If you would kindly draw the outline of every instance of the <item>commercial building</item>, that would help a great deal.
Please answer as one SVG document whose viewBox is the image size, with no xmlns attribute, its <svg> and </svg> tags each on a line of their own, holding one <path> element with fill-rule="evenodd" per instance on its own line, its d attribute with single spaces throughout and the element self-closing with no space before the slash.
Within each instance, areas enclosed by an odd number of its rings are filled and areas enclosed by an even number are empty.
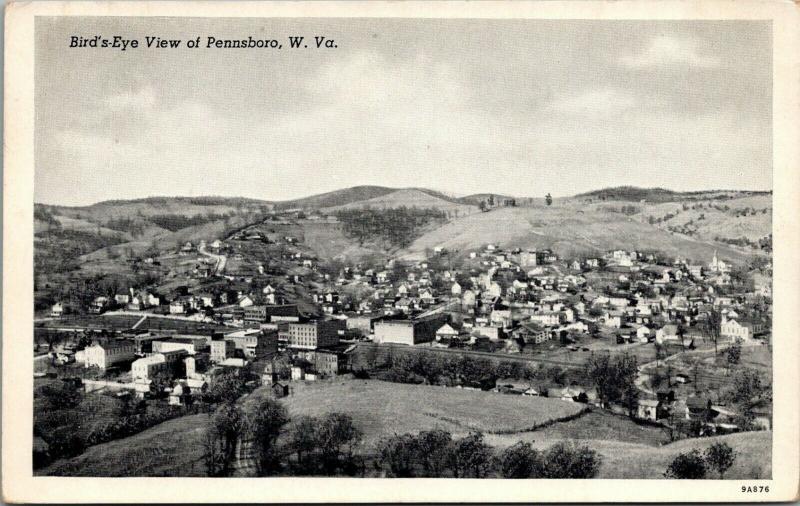
<svg viewBox="0 0 800 506">
<path fill-rule="evenodd" d="M 344 320 L 320 320 L 307 323 L 293 323 L 289 324 L 288 332 L 289 342 L 288 344 L 290 348 L 305 349 L 315 349 L 323 347 L 334 346 L 339 343 L 339 331 L 344 331 L 346 324 Z"/>
<path fill-rule="evenodd" d="M 375 323 L 374 330 L 374 341 L 378 343 L 390 343 L 411 345 L 415 345 L 434 341 L 436 332 L 448 319 L 447 315 L 441 314 L 427 318 L 416 320 L 386 320 Z"/>
<path fill-rule="evenodd" d="M 210 359 L 212 363 L 224 362 L 226 359 L 234 357 L 235 347 L 235 343 L 231 340 L 224 339 L 224 338 L 215 336 L 210 343 Z"/>
<path fill-rule="evenodd" d="M 99 343 L 89 347 L 84 350 L 86 367 L 98 367 L 103 370 L 107 369 L 118 364 L 130 362 L 135 358 L 135 344 L 130 341 L 124 340 L 122 341 L 112 341 L 104 343 Z"/>
</svg>

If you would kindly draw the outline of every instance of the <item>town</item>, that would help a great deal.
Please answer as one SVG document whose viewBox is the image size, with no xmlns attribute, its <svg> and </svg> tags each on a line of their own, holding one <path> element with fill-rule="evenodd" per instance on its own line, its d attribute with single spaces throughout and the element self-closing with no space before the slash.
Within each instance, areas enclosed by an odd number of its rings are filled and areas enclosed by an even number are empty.
<svg viewBox="0 0 800 506">
<path fill-rule="evenodd" d="M 663 435 L 665 442 L 771 429 L 771 264 L 767 256 L 756 256 L 743 265 L 724 260 L 715 252 L 705 260 L 669 255 L 657 250 L 618 249 L 566 256 L 547 248 L 526 248 L 492 242 L 467 250 L 434 245 L 415 259 L 398 257 L 322 258 L 306 244 L 297 224 L 342 229 L 349 215 L 306 209 L 274 209 L 228 235 L 184 242 L 169 250 L 154 249 L 120 258 L 148 280 L 133 287 L 112 283 L 84 286 L 79 296 L 60 298 L 39 312 L 35 323 L 35 374 L 42 399 L 64 395 L 63 389 L 78 390 L 81 397 L 109 397 L 153 416 L 139 427 L 86 436 L 90 443 L 103 443 L 173 418 L 216 409 L 226 399 L 245 403 L 264 396 L 288 401 L 310 394 L 335 404 L 338 391 L 343 409 L 357 384 L 378 384 L 390 402 L 392 389 L 436 387 L 435 396 L 491 395 L 498 400 L 515 396 L 533 406 L 545 397 L 565 404 L 564 421 L 588 412 Z M 41 428 L 34 460 L 43 466 L 81 453 L 89 443 L 54 441 L 64 435 Z M 236 454 L 218 472 L 244 475 L 259 467 L 241 456 L 241 440 Z M 495 206 L 517 207 L 515 200 L 478 205 L 480 213 L 492 213 Z M 522 426 L 531 427 L 562 420 L 555 417 Z"/>
</svg>

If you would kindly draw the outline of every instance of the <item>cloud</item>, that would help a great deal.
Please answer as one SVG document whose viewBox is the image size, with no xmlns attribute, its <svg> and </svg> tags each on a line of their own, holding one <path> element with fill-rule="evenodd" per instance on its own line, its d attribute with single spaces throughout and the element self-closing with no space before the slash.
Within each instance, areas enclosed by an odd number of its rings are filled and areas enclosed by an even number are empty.
<svg viewBox="0 0 800 506">
<path fill-rule="evenodd" d="M 556 99 L 551 105 L 554 110 L 560 112 L 570 115 L 580 115 L 593 116 L 615 114 L 630 109 L 636 105 L 636 100 L 630 95 L 622 91 L 611 88 L 603 88 L 605 89 L 587 90 L 577 95 L 571 96 L 564 95 Z"/>
<path fill-rule="evenodd" d="M 719 61 L 715 58 L 699 54 L 696 42 L 692 40 L 663 35 L 653 38 L 647 49 L 636 55 L 626 55 L 619 59 L 622 64 L 629 67 L 654 67 L 666 65 L 683 65 L 701 68 L 719 67 Z"/>
<path fill-rule="evenodd" d="M 129 109 L 150 109 L 154 107 L 156 103 L 156 93 L 152 86 L 147 85 L 138 90 L 119 93 L 109 96 L 106 100 L 106 105 L 111 112 L 117 112 Z"/>
</svg>

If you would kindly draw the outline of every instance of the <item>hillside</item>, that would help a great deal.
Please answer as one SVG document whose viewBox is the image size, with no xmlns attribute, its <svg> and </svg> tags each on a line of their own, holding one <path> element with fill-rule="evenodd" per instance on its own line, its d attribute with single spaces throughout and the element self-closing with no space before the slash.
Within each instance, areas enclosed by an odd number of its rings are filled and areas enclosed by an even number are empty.
<svg viewBox="0 0 800 506">
<path fill-rule="evenodd" d="M 661 188 L 643 188 L 630 186 L 611 187 L 575 195 L 575 199 L 615 200 L 637 202 L 644 200 L 648 202 L 671 202 L 689 200 L 698 200 L 707 199 L 724 200 L 755 195 L 770 195 L 770 192 L 762 191 L 707 190 L 690 192 L 682 192 Z"/>
<path fill-rule="evenodd" d="M 411 259 L 422 258 L 426 249 L 442 246 L 448 249 L 464 251 L 480 248 L 488 243 L 495 243 L 507 248 L 550 248 L 562 257 L 571 257 L 586 254 L 596 254 L 617 248 L 661 251 L 672 256 L 681 256 L 700 261 L 709 261 L 716 250 L 721 258 L 740 263 L 749 257 L 752 253 L 712 242 L 699 240 L 657 228 L 621 213 L 595 208 L 564 205 L 566 206 L 516 207 L 500 208 L 487 213 L 477 213 L 454 220 L 416 239 L 404 253 L 405 257 Z"/>
<path fill-rule="evenodd" d="M 670 461 L 679 454 L 696 448 L 702 451 L 718 440 L 726 442 L 740 454 L 725 478 L 734 479 L 757 476 L 768 479 L 771 475 L 771 431 L 749 432 L 706 438 L 688 439 L 662 445 L 666 434 L 661 428 L 638 424 L 624 417 L 597 410 L 577 415 L 582 405 L 547 398 L 510 396 L 493 393 L 417 385 L 390 384 L 373 380 L 359 381 L 341 379 L 330 382 L 310 383 L 294 382 L 294 394 L 283 401 L 292 417 L 303 415 L 319 416 L 346 408 L 365 437 L 359 450 L 369 454 L 382 436 L 440 428 L 461 436 L 473 429 L 483 430 L 488 443 L 499 450 L 520 441 L 530 442 L 536 448 L 544 449 L 559 441 L 569 440 L 588 445 L 603 457 L 598 478 L 627 479 L 661 479 Z M 83 454 L 73 458 L 61 460 L 46 468 L 37 471 L 37 475 L 86 476 L 204 476 L 203 435 L 209 416 L 201 413 L 170 420 L 129 437 L 91 447 Z M 554 418 L 564 419 L 533 431 L 528 428 Z M 251 403 L 266 393 L 260 388 L 245 400 Z"/>
<path fill-rule="evenodd" d="M 364 208 L 381 209 L 403 207 L 429 208 L 443 211 L 454 217 L 473 213 L 479 211 L 475 206 L 456 203 L 446 199 L 418 189 L 403 189 L 365 200 L 327 208 L 325 210 L 329 212 L 335 212 L 340 210 Z"/>
<path fill-rule="evenodd" d="M 434 209 L 445 213 L 446 222 L 426 225 L 412 244 L 400 253 L 407 258 L 420 258 L 427 248 L 442 246 L 457 250 L 476 249 L 491 241 L 509 247 L 532 248 L 550 248 L 563 256 L 594 254 L 616 248 L 655 250 L 707 262 L 716 249 L 723 259 L 740 262 L 771 244 L 772 203 L 770 193 L 712 191 L 682 193 L 664 189 L 624 187 L 610 188 L 555 200 L 554 206 L 545 206 L 543 199 L 516 198 L 517 207 L 497 207 L 484 214 L 476 205 L 492 196 L 495 202 L 507 201 L 510 196 L 485 193 L 456 198 L 437 191 L 421 188 L 396 189 L 379 186 L 359 186 L 279 203 L 252 199 L 217 197 L 153 197 L 144 199 L 107 201 L 84 207 L 36 205 L 35 233 L 40 244 L 48 244 L 48 252 L 69 251 L 77 262 L 99 262 L 130 253 L 139 254 L 154 245 L 161 249 L 170 249 L 185 241 L 212 240 L 248 224 L 257 222 L 273 209 L 314 208 L 333 214 L 340 210 L 406 208 Z M 390 251 L 378 244 L 365 244 L 338 232 L 332 235 L 307 221 L 312 248 L 323 257 L 361 255 Z"/>
<path fill-rule="evenodd" d="M 380 197 L 396 191 L 395 189 L 379 186 L 356 186 L 298 199 L 287 201 L 283 201 L 276 204 L 277 209 L 288 209 L 301 208 L 312 209 L 336 207 Z"/>
</svg>

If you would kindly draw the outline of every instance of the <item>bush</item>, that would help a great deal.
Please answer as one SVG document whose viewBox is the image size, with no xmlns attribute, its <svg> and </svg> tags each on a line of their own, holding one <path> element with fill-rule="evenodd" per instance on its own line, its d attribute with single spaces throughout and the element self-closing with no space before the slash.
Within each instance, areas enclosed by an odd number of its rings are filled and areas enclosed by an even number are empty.
<svg viewBox="0 0 800 506">
<path fill-rule="evenodd" d="M 496 459 L 496 467 L 500 475 L 504 478 L 515 478 L 517 479 L 528 478 L 541 475 L 543 470 L 541 457 L 537 451 L 532 448 L 530 443 L 525 443 L 520 441 L 504 450 Z"/>
<path fill-rule="evenodd" d="M 602 457 L 595 451 L 586 446 L 578 446 L 572 443 L 561 442 L 554 445 L 547 450 L 543 458 L 544 464 L 541 470 L 541 475 L 536 477 L 559 479 L 569 478 L 576 479 L 592 478 L 596 476 L 602 462 Z"/>
<path fill-rule="evenodd" d="M 701 479 L 705 478 L 707 470 L 705 460 L 699 450 L 695 449 L 687 453 L 679 454 L 670 464 L 664 474 L 665 477 L 675 479 Z"/>
<path fill-rule="evenodd" d="M 705 452 L 705 460 L 708 468 L 715 470 L 718 474 L 720 479 L 724 479 L 724 474 L 728 471 L 735 461 L 737 454 L 729 445 L 723 442 L 719 442 L 711 445 Z"/>
</svg>

